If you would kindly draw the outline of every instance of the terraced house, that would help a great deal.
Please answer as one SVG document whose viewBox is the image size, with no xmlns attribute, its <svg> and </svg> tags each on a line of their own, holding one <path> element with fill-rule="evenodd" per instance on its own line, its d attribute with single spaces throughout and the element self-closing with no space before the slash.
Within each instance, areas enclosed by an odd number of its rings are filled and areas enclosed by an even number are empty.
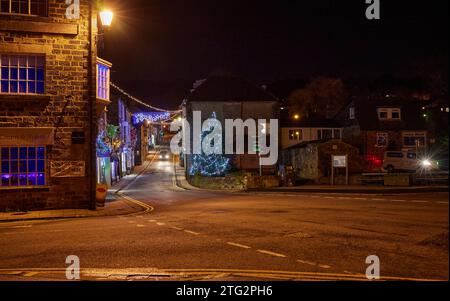
<svg viewBox="0 0 450 301">
<path fill-rule="evenodd" d="M 108 101 L 109 72 L 103 69 L 111 67 L 103 61 L 98 64 L 97 53 L 98 31 L 98 12 L 97 1 L 29 0 L 0 0 L 0 65 L 1 70 L 0 103 L 0 159 L 1 163 L 0 178 L 0 211 L 69 208 L 95 208 L 96 158 L 95 144 L 98 128 L 98 118 L 103 114 Z"/>
</svg>

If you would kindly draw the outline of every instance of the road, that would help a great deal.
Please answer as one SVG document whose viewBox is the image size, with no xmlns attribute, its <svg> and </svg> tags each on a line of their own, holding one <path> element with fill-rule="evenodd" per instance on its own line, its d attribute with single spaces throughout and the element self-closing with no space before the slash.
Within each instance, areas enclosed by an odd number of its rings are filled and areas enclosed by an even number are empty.
<svg viewBox="0 0 450 301">
<path fill-rule="evenodd" d="M 65 279 L 66 257 L 73 254 L 80 258 L 82 279 L 93 280 L 142 280 L 319 280 L 362 280 L 368 265 L 365 261 L 368 255 L 377 255 L 380 260 L 381 279 L 449 279 L 448 254 L 448 193 L 387 195 L 238 193 L 191 191 L 178 188 L 174 184 L 172 161 L 154 160 L 143 173 L 121 192 L 130 198 L 144 202 L 153 208 L 153 212 L 128 216 L 4 223 L 0 224 L 0 280 L 46 280 Z"/>
</svg>

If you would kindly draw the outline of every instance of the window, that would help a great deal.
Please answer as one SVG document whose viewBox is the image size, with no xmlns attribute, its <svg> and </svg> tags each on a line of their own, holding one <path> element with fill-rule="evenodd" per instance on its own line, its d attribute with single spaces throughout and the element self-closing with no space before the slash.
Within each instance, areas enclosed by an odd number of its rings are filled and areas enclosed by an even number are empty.
<svg viewBox="0 0 450 301">
<path fill-rule="evenodd" d="M 349 110 L 349 119 L 353 120 L 354 118 L 355 120 L 355 107 L 350 107 Z"/>
<path fill-rule="evenodd" d="M 1 165 L 0 176 L 1 180 L 0 187 L 14 187 L 37 186 L 44 186 L 46 183 L 45 179 L 46 163 L 46 152 L 45 147 L 36 147 L 1 147 L 0 157 Z"/>
<path fill-rule="evenodd" d="M 394 158 L 403 158 L 403 153 L 401 152 L 387 152 L 386 155 L 387 157 Z"/>
<path fill-rule="evenodd" d="M 425 133 L 417 132 L 406 132 L 408 133 L 403 133 L 403 142 L 404 146 L 409 147 L 424 147 L 426 144 L 426 135 Z"/>
<path fill-rule="evenodd" d="M 333 133 L 331 129 L 323 129 L 322 132 L 322 139 L 327 140 L 332 139 L 332 133 Z"/>
<path fill-rule="evenodd" d="M 400 109 L 392 109 L 391 112 L 391 119 L 397 119 L 397 120 L 401 119 L 400 116 Z"/>
<path fill-rule="evenodd" d="M 302 140 L 302 130 L 300 129 L 297 129 L 293 130 L 289 130 L 289 140 L 294 140 L 298 141 Z"/>
<path fill-rule="evenodd" d="M 324 140 L 337 139 L 341 139 L 341 129 L 318 129 L 317 132 L 317 140 Z"/>
<path fill-rule="evenodd" d="M 110 67 L 105 64 L 99 63 L 97 65 L 97 98 L 105 100 L 109 100 L 109 96 L 110 72 Z"/>
<path fill-rule="evenodd" d="M 379 120 L 401 120 L 401 112 L 400 108 L 379 108 L 377 111 Z"/>
<path fill-rule="evenodd" d="M 1 93 L 21 94 L 44 94 L 44 80 L 45 76 L 44 65 L 44 56 L 28 55 L 8 55 L 2 54 L 0 60 L 0 66 L 1 70 L 0 79 L 1 83 L 0 90 Z"/>
<path fill-rule="evenodd" d="M 29 15 L 38 16 L 47 16 L 47 0 L 0 0 L 0 13 L 13 14 Z"/>
<path fill-rule="evenodd" d="M 388 145 L 388 133 L 376 133 L 376 146 L 379 147 L 387 147 Z"/>
</svg>

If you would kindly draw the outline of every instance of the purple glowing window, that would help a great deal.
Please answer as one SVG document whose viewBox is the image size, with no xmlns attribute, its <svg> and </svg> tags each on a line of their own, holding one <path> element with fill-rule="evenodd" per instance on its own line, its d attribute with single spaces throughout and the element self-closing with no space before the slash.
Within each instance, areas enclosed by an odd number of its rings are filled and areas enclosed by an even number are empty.
<svg viewBox="0 0 450 301">
<path fill-rule="evenodd" d="M 1 167 L 0 172 L 0 186 L 5 187 L 17 187 L 40 186 L 46 185 L 46 152 L 45 147 L 1 147 L 0 156 Z"/>
<path fill-rule="evenodd" d="M 44 86 L 45 79 L 44 56 L 32 55 L 11 55 L 1 54 L 0 65 L 1 72 L 0 73 L 0 93 L 37 94 L 44 94 L 45 87 Z"/>
</svg>

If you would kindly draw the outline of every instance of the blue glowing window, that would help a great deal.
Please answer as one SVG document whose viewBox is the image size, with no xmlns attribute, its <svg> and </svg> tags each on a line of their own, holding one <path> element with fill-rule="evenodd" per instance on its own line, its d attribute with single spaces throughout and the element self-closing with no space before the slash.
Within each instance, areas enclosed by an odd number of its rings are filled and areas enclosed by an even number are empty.
<svg viewBox="0 0 450 301">
<path fill-rule="evenodd" d="M 45 147 L 1 147 L 0 156 L 1 167 L 0 172 L 0 186 L 5 187 L 17 187 L 38 186 L 42 186 L 46 185 L 46 152 Z"/>
<path fill-rule="evenodd" d="M 44 94 L 45 90 L 45 63 L 44 56 L 30 55 L 14 55 L 16 56 L 1 54 L 0 57 L 0 82 L 1 80 L 0 89 L 0 93 L 25 94 Z"/>
</svg>

